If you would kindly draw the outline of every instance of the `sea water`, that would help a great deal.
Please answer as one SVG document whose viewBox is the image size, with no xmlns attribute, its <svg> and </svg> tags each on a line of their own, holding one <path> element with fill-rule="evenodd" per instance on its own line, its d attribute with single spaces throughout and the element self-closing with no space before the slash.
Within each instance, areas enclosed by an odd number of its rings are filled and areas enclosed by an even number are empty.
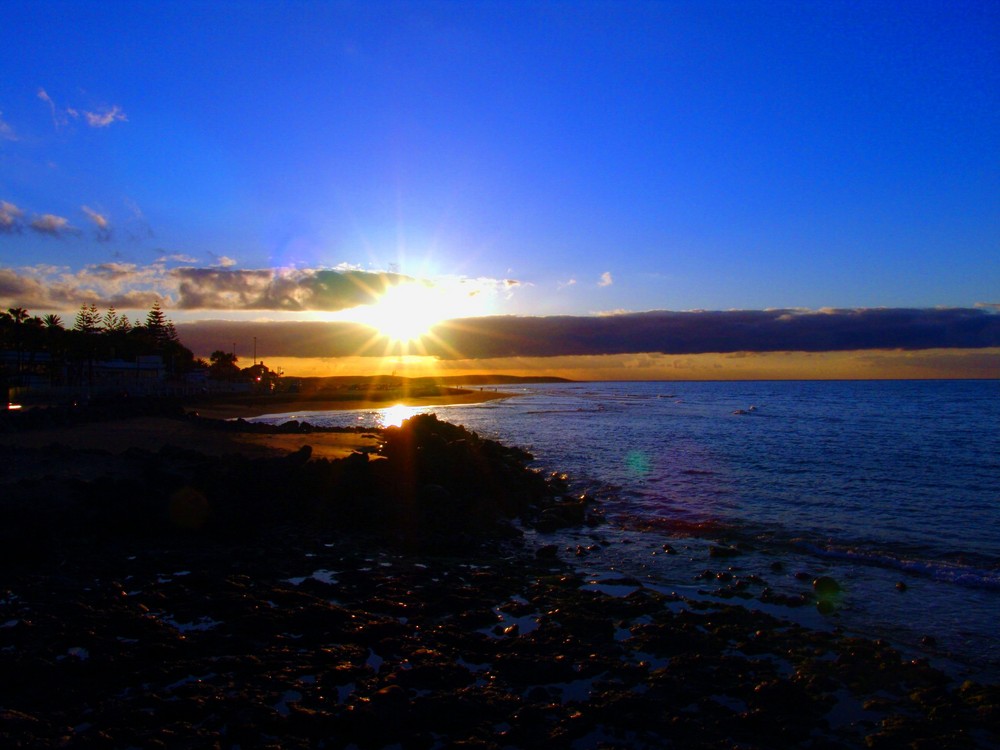
<svg viewBox="0 0 1000 750">
<path fill-rule="evenodd" d="M 598 581 L 603 570 L 691 594 L 713 596 L 705 587 L 706 571 L 758 572 L 773 591 L 793 594 L 808 591 L 809 581 L 822 574 L 836 578 L 843 592 L 834 609 L 822 615 L 790 610 L 784 615 L 873 637 L 886 637 L 913 656 L 927 657 L 959 677 L 1000 681 L 1000 381 L 626 382 L 544 384 L 498 388 L 516 396 L 474 405 L 269 415 L 259 421 L 281 422 L 294 417 L 320 425 L 382 425 L 422 411 L 534 453 L 539 470 L 568 473 L 574 490 L 594 496 L 610 522 L 601 530 L 560 536 L 559 543 L 587 550 L 585 570 Z M 708 546 L 722 541 L 746 551 L 723 562 L 708 557 Z M 662 555 L 665 543 L 680 554 Z"/>
</svg>

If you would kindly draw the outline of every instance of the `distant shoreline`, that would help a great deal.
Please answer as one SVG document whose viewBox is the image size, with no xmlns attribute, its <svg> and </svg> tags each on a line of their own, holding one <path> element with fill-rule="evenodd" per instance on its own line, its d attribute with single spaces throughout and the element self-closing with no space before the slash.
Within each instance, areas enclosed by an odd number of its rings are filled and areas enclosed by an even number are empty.
<svg viewBox="0 0 1000 750">
<path fill-rule="evenodd" d="M 376 409 L 397 405 L 412 406 L 441 406 L 477 403 L 511 397 L 517 394 L 495 390 L 455 388 L 430 386 L 416 389 L 391 388 L 382 390 L 329 392 L 325 391 L 302 394 L 285 393 L 274 395 L 252 396 L 218 396 L 185 400 L 184 410 L 212 419 L 247 419 L 269 414 L 343 410 Z"/>
</svg>

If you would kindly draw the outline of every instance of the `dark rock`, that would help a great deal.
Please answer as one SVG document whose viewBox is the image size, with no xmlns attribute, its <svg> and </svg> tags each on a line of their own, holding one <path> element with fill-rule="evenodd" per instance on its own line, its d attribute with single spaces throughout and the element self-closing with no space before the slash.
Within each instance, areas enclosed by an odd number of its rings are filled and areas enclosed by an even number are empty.
<svg viewBox="0 0 1000 750">
<path fill-rule="evenodd" d="M 709 557 L 714 558 L 728 558 L 737 556 L 741 554 L 741 551 L 734 547 L 721 545 L 711 545 L 709 549 Z"/>
<path fill-rule="evenodd" d="M 538 548 L 535 554 L 538 559 L 550 560 L 558 557 L 558 546 L 554 544 L 548 544 Z"/>
<path fill-rule="evenodd" d="M 841 588 L 838 582 L 830 576 L 821 576 L 813 580 L 813 588 L 817 596 L 821 597 L 829 597 L 837 595 L 841 592 Z"/>
</svg>

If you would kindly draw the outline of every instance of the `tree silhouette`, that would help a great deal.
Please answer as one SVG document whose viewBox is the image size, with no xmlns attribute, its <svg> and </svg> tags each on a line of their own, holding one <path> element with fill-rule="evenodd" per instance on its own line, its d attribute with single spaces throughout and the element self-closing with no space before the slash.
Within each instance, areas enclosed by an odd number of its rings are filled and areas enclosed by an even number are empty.
<svg viewBox="0 0 1000 750">
<path fill-rule="evenodd" d="M 167 328 L 168 322 L 166 317 L 161 308 L 159 301 L 155 301 L 152 306 L 146 317 L 145 327 L 150 334 L 157 340 L 166 340 L 167 336 Z"/>
<path fill-rule="evenodd" d="M 81 307 L 76 316 L 73 330 L 90 335 L 98 333 L 101 329 L 100 327 L 101 321 L 98 309 L 95 304 L 91 303 L 90 305 L 84 304 Z"/>
<path fill-rule="evenodd" d="M 215 379 L 231 379 L 240 375 L 240 369 L 237 364 L 239 358 L 233 353 L 220 350 L 215 350 L 210 356 L 209 375 Z"/>
<path fill-rule="evenodd" d="M 103 327 L 106 332 L 117 332 L 126 333 L 133 327 L 125 314 L 119 315 L 112 304 L 105 314 L 103 320 Z"/>
<path fill-rule="evenodd" d="M 32 368 L 33 363 L 47 361 L 36 356 L 39 352 L 47 352 L 52 383 L 65 377 L 69 383 L 80 382 L 90 378 L 95 361 L 107 359 L 134 361 L 140 356 L 159 355 L 170 373 L 177 374 L 188 372 L 198 367 L 193 353 L 180 342 L 173 322 L 166 318 L 159 304 L 155 304 L 146 316 L 147 324 L 143 325 L 137 320 L 134 327 L 128 317 L 111 306 L 102 317 L 95 303 L 84 303 L 76 315 L 72 329 L 65 329 L 60 315 L 31 316 L 22 306 L 0 311 L 0 348 L 18 352 L 16 361 L 0 367 L 0 381 L 22 372 L 22 364 Z"/>
<path fill-rule="evenodd" d="M 29 314 L 27 310 L 21 307 L 8 308 L 7 314 L 13 319 L 15 325 L 19 325 L 25 322 L 29 318 Z"/>
</svg>

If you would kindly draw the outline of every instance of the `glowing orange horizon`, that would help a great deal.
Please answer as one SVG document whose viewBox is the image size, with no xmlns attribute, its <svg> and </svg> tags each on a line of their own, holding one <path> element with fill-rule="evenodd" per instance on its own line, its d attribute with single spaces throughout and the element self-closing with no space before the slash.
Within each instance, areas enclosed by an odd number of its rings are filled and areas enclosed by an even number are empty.
<svg viewBox="0 0 1000 750">
<path fill-rule="evenodd" d="M 984 349 L 936 349 L 913 351 L 889 350 L 860 350 L 837 352 L 783 352 L 679 355 L 647 354 L 475 359 L 459 358 L 445 360 L 425 355 L 418 341 L 406 352 L 390 349 L 385 356 L 316 357 L 270 357 L 267 364 L 283 369 L 288 376 L 296 377 L 392 375 L 411 377 L 493 374 L 527 377 L 562 377 L 573 380 L 766 380 L 946 379 L 995 378 L 1000 371 L 1000 347 Z M 371 345 L 383 339 L 376 333 Z"/>
</svg>

